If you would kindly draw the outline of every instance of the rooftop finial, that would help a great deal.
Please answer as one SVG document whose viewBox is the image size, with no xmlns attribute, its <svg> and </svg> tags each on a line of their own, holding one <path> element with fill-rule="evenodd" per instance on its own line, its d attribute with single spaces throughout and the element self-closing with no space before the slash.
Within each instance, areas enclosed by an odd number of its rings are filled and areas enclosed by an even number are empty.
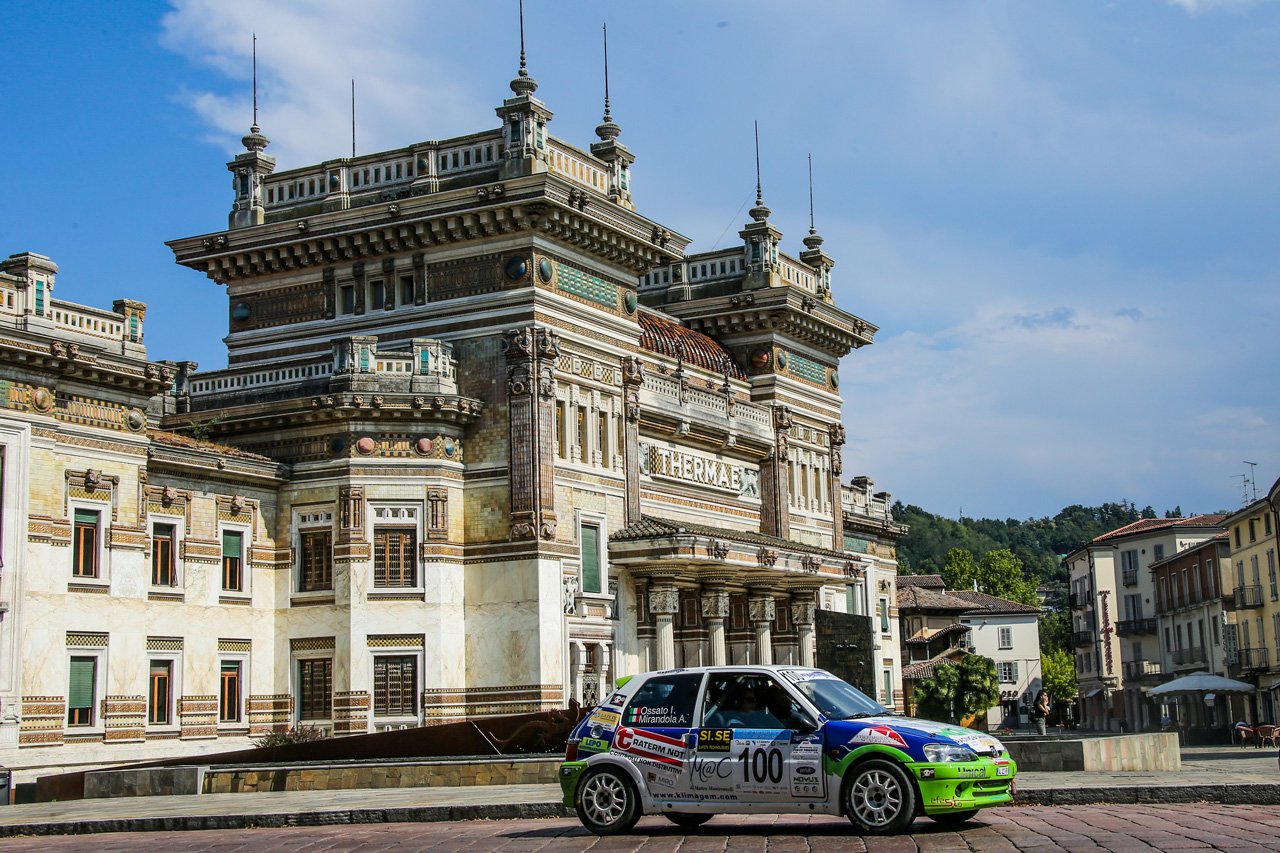
<svg viewBox="0 0 1280 853">
<path fill-rule="evenodd" d="M 537 83 L 528 73 L 526 62 L 523 16 L 523 0 L 519 0 L 519 20 L 521 49 L 520 54 L 520 62 L 517 77 L 511 81 L 510 87 L 517 96 L 533 93 L 537 88 Z"/>
<path fill-rule="evenodd" d="M 356 157 L 356 123 L 355 100 L 355 82 L 353 78 L 351 81 L 351 116 L 352 138 L 352 158 Z"/>
<path fill-rule="evenodd" d="M 258 127 L 258 117 L 256 67 L 256 34 L 254 32 L 252 46 L 252 67 L 253 89 L 253 118 L 252 127 L 256 130 Z"/>
<path fill-rule="evenodd" d="M 758 120 L 754 121 L 755 133 L 755 150 L 757 181 L 757 194 L 756 205 L 748 212 L 756 222 L 765 222 L 772 211 L 763 204 L 762 195 L 760 172 L 759 141 L 758 136 Z"/>
<path fill-rule="evenodd" d="M 609 96 L 608 71 L 607 35 L 607 24 L 603 24 L 604 38 L 604 77 L 605 87 L 604 114 L 602 124 L 596 128 L 596 132 L 602 141 L 608 142 L 620 135 L 620 127 L 612 121 Z"/>
<path fill-rule="evenodd" d="M 242 143 L 249 152 L 261 152 L 268 146 L 269 140 L 261 132 L 258 124 L 256 62 L 256 32 L 252 36 L 252 86 L 253 108 L 253 121 L 248 134 L 242 138 Z"/>
<path fill-rule="evenodd" d="M 811 152 L 808 156 L 809 184 L 810 216 L 811 222 L 808 235 L 802 241 L 807 248 L 811 250 L 819 248 L 825 240 L 816 232 L 814 213 L 813 186 L 812 160 Z"/>
</svg>

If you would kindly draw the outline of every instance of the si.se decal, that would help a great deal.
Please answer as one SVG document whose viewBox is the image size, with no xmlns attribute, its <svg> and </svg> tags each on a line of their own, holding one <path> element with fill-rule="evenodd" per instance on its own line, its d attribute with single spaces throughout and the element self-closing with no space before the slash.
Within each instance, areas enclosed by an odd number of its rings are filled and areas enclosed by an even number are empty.
<svg viewBox="0 0 1280 853">
<path fill-rule="evenodd" d="M 869 726 L 855 734 L 850 740 L 859 743 L 888 745 L 907 749 L 907 744 L 900 734 L 887 726 Z"/>
</svg>

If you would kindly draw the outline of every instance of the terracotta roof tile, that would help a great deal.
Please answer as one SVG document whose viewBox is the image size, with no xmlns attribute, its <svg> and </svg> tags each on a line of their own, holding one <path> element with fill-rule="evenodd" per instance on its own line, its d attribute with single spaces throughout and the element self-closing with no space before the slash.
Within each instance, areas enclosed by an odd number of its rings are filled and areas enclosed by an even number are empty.
<svg viewBox="0 0 1280 853">
<path fill-rule="evenodd" d="M 1218 526 L 1226 516 L 1220 515 L 1199 515 L 1187 518 L 1177 519 L 1141 519 L 1130 524 L 1099 536 L 1090 541 L 1095 543 L 1125 536 L 1167 528 L 1180 527 L 1207 527 Z"/>
<path fill-rule="evenodd" d="M 899 609 L 924 610 L 937 610 L 958 613 L 973 609 L 973 603 L 953 597 L 948 593 L 937 592 L 919 587 L 908 586 L 897 590 L 897 605 Z"/>
<path fill-rule="evenodd" d="M 936 639 L 958 633 L 965 633 L 973 630 L 970 626 L 957 623 L 953 623 L 926 635 L 923 631 L 904 641 L 908 644 L 924 645 L 929 643 Z"/>
<path fill-rule="evenodd" d="M 752 531 L 743 531 L 643 515 L 640 521 L 613 533 L 608 537 L 612 541 L 630 541 L 684 534 L 721 538 L 761 546 L 775 547 L 826 556 L 841 560 L 850 560 L 850 554 Z"/>
<path fill-rule="evenodd" d="M 945 590 L 945 582 L 940 574 L 928 574 L 926 575 L 902 575 L 898 576 L 896 582 L 899 588 L 908 587 L 920 587 L 941 590 Z"/>
<path fill-rule="evenodd" d="M 957 662 L 949 658 L 950 655 L 958 654 L 962 657 L 968 654 L 962 650 L 951 649 L 929 660 L 906 665 L 902 669 L 902 676 L 904 680 L 920 680 L 933 677 L 936 665 L 942 663 L 953 664 Z"/>
<path fill-rule="evenodd" d="M 1042 612 L 1041 608 L 1005 599 L 977 591 L 960 590 L 956 591 L 948 591 L 946 595 L 968 601 L 977 606 L 971 613 L 1002 614 L 1037 614 Z"/>
<path fill-rule="evenodd" d="M 647 310 L 642 309 L 638 315 L 641 328 L 640 346 L 647 351 L 677 358 L 677 343 L 684 345 L 683 362 L 718 374 L 728 373 L 730 377 L 743 380 L 747 378 L 744 371 L 720 343 L 706 335 L 683 326 L 678 322 Z"/>
<path fill-rule="evenodd" d="M 247 460 L 275 464 L 275 460 L 268 457 L 213 442 L 199 440 L 176 433 L 157 429 L 150 429 L 147 433 L 153 442 L 164 445 L 202 451 Z"/>
</svg>

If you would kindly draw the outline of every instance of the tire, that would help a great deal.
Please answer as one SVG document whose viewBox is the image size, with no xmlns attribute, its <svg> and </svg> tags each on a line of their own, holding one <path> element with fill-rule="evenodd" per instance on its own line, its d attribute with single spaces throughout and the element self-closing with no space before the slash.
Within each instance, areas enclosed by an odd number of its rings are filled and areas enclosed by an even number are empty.
<svg viewBox="0 0 1280 853">
<path fill-rule="evenodd" d="M 709 813 L 693 813 L 671 812 L 664 812 L 663 816 L 672 823 L 680 827 L 690 829 L 703 825 L 714 816 Z"/>
<path fill-rule="evenodd" d="M 640 803 L 637 789 L 625 772 L 615 767 L 605 766 L 586 771 L 579 784 L 575 797 L 575 809 L 584 827 L 594 834 L 602 836 L 622 834 L 631 830 L 640 817 Z"/>
<path fill-rule="evenodd" d="M 965 810 L 967 811 L 945 813 L 933 815 L 928 815 L 931 819 L 940 824 L 947 826 L 956 826 L 964 823 L 975 817 L 978 813 L 978 809 Z"/>
<path fill-rule="evenodd" d="M 843 797 L 846 815 L 852 824 L 863 834 L 884 835 L 899 833 L 911 825 L 915 818 L 916 798 L 915 787 L 905 770 L 896 762 L 886 759 L 870 759 L 854 767 L 846 778 Z"/>
</svg>

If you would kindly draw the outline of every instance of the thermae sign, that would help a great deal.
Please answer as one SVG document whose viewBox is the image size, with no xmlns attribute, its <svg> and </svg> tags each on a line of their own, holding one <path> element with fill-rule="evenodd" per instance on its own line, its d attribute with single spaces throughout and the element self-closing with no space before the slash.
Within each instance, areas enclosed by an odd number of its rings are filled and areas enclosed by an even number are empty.
<svg viewBox="0 0 1280 853">
<path fill-rule="evenodd" d="M 759 472 L 755 469 L 684 451 L 656 445 L 640 443 L 641 471 L 651 477 L 667 479 L 716 489 L 746 497 L 759 498 Z"/>
</svg>

